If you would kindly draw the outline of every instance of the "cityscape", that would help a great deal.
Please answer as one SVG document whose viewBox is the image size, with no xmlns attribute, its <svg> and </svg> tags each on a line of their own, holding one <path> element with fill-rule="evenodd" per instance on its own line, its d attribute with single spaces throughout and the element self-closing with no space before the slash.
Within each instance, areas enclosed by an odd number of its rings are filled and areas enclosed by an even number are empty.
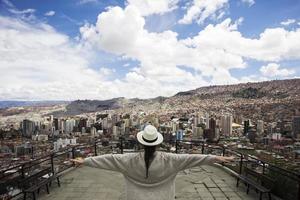
<svg viewBox="0 0 300 200">
<path fill-rule="evenodd" d="M 168 155 L 210 155 L 232 158 L 232 162 L 215 162 L 208 166 L 199 166 L 179 172 L 175 182 L 175 199 L 230 200 L 274 199 L 279 200 L 300 200 L 300 11 L 300 2 L 296 0 L 283 1 L 233 0 L 114 0 L 104 1 L 98 0 L 46 1 L 40 2 L 36 1 L 0 0 L 0 199 L 40 199 L 44 200 L 125 199 L 126 187 L 118 173 L 78 166 L 73 160 L 103 155 L 131 155 L 146 151 L 146 147 L 139 142 L 136 135 L 148 125 L 154 126 L 163 137 L 163 142 L 155 149 Z M 145 162 L 148 177 L 149 164 Z"/>
<path fill-rule="evenodd" d="M 285 80 L 225 86 L 215 86 L 206 88 L 198 88 L 204 94 L 196 97 L 194 91 L 181 92 L 172 97 L 160 99 L 158 104 L 155 100 L 131 100 L 117 99 L 118 105 L 113 100 L 103 101 L 85 101 L 64 102 L 52 105 L 44 105 L 40 103 L 36 105 L 4 108 L 1 109 L 1 165 L 2 171 L 46 156 L 78 147 L 83 146 L 86 147 L 76 150 L 75 155 L 81 157 L 88 157 L 94 155 L 95 151 L 100 154 L 107 153 L 119 153 L 137 151 L 141 148 L 136 139 L 136 134 L 148 124 L 155 126 L 164 136 L 164 142 L 160 150 L 176 153 L 190 153 L 201 152 L 204 145 L 219 147 L 238 152 L 297 174 L 300 174 L 300 142 L 299 138 L 300 130 L 300 100 L 298 94 L 300 83 L 300 79 Z M 280 94 L 285 97 L 275 95 L 271 99 L 267 93 L 260 97 L 253 93 L 249 96 L 248 91 L 259 93 L 255 88 L 271 87 L 281 86 Z M 72 164 L 68 161 L 71 156 L 67 154 L 57 160 L 56 170 L 60 171 Z M 278 118 L 274 118 L 273 110 L 269 108 L 269 112 L 258 113 L 262 101 L 269 101 L 269 107 L 275 106 Z M 231 95 L 226 94 L 221 100 L 214 102 L 214 108 L 203 109 L 208 101 L 212 102 L 220 92 L 224 96 L 224 87 L 228 90 Z M 97 103 L 99 110 L 95 112 L 87 111 L 91 107 Z M 235 104 L 222 105 L 222 101 L 228 102 L 227 98 L 234 100 Z M 194 98 L 189 102 L 181 103 L 182 98 Z M 292 104 L 297 105 L 289 109 L 284 108 Z M 79 110 L 82 112 L 73 115 L 69 114 Z M 233 109 L 238 105 L 242 111 Z M 249 105 L 256 109 L 250 112 Z M 246 93 L 241 96 L 235 96 L 241 92 Z M 295 85 L 294 89 L 288 90 L 291 85 Z M 197 104 L 195 97 L 202 101 Z M 171 110 L 167 104 L 172 104 Z M 87 109 L 77 109 L 82 106 Z M 184 142 L 179 147 L 179 142 Z M 288 91 L 291 95 L 285 95 Z M 209 93 L 215 95 L 210 97 Z M 243 115 L 244 111 L 248 115 Z"/>
</svg>

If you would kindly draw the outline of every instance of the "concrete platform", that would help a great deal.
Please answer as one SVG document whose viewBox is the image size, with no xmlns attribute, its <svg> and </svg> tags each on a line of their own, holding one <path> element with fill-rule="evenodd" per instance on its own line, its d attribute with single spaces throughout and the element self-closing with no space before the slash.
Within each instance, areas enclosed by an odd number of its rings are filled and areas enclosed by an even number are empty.
<svg viewBox="0 0 300 200">
<path fill-rule="evenodd" d="M 39 199 L 46 200 L 120 200 L 124 199 L 124 187 L 123 178 L 121 174 L 114 172 L 86 167 L 81 167 L 69 171 L 61 178 L 61 185 L 60 189 L 56 184 L 51 185 L 50 194 L 46 194 L 44 191 L 39 197 Z M 176 199 L 183 200 L 225 200 L 250 200 L 259 199 L 258 196 L 254 190 L 250 190 L 250 192 L 247 196 L 245 186 L 242 184 L 236 189 L 236 179 L 219 167 L 209 166 L 202 166 L 192 169 L 183 171 L 178 174 L 176 181 Z M 268 199 L 265 196 L 264 199 Z"/>
</svg>

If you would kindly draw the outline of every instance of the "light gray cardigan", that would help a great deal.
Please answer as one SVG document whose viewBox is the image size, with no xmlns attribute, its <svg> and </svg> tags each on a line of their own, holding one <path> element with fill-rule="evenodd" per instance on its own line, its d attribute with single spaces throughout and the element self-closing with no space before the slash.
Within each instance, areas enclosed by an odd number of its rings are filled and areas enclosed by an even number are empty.
<svg viewBox="0 0 300 200">
<path fill-rule="evenodd" d="M 146 180 L 146 171 L 144 157 L 144 152 L 123 154 L 109 154 L 86 158 L 84 160 L 84 165 L 97 168 L 116 171 L 122 173 L 125 179 L 126 193 L 127 200 L 175 200 L 175 179 L 178 172 L 185 169 L 205 164 L 211 164 L 216 161 L 214 155 L 188 154 L 175 154 L 156 151 L 154 155 L 154 158 L 150 165 L 148 178 Z"/>
</svg>

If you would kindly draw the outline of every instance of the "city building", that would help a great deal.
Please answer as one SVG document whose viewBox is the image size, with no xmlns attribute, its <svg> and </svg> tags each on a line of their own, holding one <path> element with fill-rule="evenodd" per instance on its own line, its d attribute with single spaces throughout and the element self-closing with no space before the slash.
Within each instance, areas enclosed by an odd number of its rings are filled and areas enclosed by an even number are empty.
<svg viewBox="0 0 300 200">
<path fill-rule="evenodd" d="M 32 121 L 26 119 L 21 122 L 22 134 L 25 137 L 27 137 L 31 138 L 31 136 L 35 133 L 36 129 L 35 123 Z"/>
<path fill-rule="evenodd" d="M 299 138 L 300 136 L 300 116 L 294 116 L 293 118 L 292 125 L 292 129 L 293 135 L 295 138 Z"/>
<path fill-rule="evenodd" d="M 232 123 L 233 119 L 231 115 L 225 115 L 221 116 L 221 127 L 222 135 L 225 136 L 231 136 L 232 134 Z"/>
<path fill-rule="evenodd" d="M 257 133 L 258 135 L 262 135 L 264 132 L 264 124 L 263 120 L 258 120 L 257 122 L 257 126 L 256 127 Z"/>
</svg>

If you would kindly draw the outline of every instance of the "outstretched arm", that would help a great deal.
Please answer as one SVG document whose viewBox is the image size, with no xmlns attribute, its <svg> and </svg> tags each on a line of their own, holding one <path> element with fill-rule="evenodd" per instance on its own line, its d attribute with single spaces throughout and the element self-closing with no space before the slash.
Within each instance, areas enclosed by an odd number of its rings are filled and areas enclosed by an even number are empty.
<svg viewBox="0 0 300 200">
<path fill-rule="evenodd" d="M 121 172 L 125 170 L 124 165 L 122 162 L 121 156 L 123 156 L 124 155 L 114 154 L 105 154 L 107 155 L 102 155 L 93 157 L 89 157 L 84 159 L 83 158 L 73 159 L 69 160 L 75 163 L 75 165 L 84 165 L 96 168 L 104 169 L 108 170 L 117 171 Z"/>
<path fill-rule="evenodd" d="M 229 157 L 212 155 L 194 154 L 173 154 L 174 163 L 178 171 L 179 171 L 197 166 L 202 165 L 209 165 L 213 163 L 220 162 L 230 162 L 234 160 L 234 157 Z"/>
</svg>

